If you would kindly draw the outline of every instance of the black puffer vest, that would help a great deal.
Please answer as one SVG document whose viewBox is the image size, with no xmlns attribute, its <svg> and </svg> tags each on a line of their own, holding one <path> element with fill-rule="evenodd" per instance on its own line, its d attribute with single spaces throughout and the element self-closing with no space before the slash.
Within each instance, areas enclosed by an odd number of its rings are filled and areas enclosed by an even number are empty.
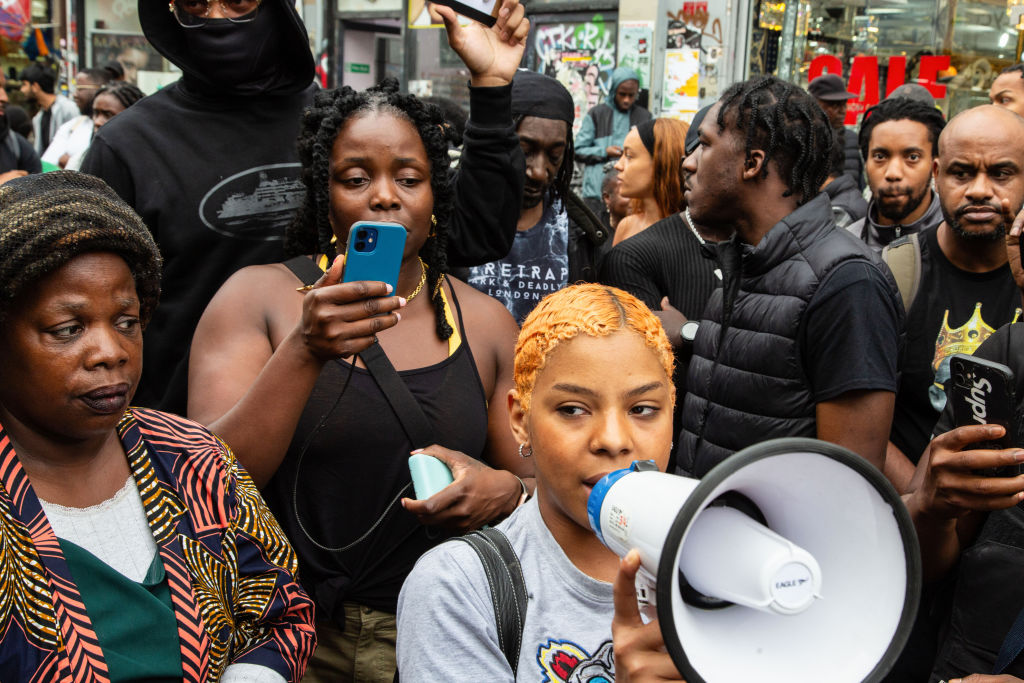
<svg viewBox="0 0 1024 683">
<path fill-rule="evenodd" d="M 894 301 L 900 300 L 896 284 L 869 248 L 844 230 L 835 227 L 828 198 L 823 192 L 776 224 L 755 248 L 735 239 L 717 245 L 717 257 L 723 273 L 723 287 L 712 294 L 697 334 L 687 380 L 688 392 L 684 400 L 678 472 L 699 478 L 735 451 L 768 439 L 786 436 L 816 436 L 815 403 L 804 368 L 800 342 L 804 313 L 820 284 L 837 265 L 850 260 L 872 261 L 885 271 Z"/>
</svg>

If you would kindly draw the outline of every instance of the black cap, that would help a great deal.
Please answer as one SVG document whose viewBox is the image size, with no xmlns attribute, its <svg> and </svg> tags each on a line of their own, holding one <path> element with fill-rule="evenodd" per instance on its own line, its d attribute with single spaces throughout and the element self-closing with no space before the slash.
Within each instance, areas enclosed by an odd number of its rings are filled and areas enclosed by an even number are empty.
<svg viewBox="0 0 1024 683">
<path fill-rule="evenodd" d="M 896 88 L 884 99 L 903 98 L 910 99 L 927 105 L 933 107 L 937 106 L 934 99 L 928 89 L 921 85 L 914 83 L 907 83 Z"/>
<path fill-rule="evenodd" d="M 859 97 L 858 95 L 847 91 L 842 79 L 838 75 L 832 74 L 824 74 L 811 81 L 807 89 L 811 95 L 820 100 L 832 101 L 845 100 Z"/>
<path fill-rule="evenodd" d="M 691 121 L 685 137 L 685 154 L 688 156 L 696 149 L 699 143 L 699 127 L 713 105 L 707 105 L 696 112 L 696 113 Z"/>
<path fill-rule="evenodd" d="M 571 129 L 575 116 L 575 104 L 568 90 L 557 80 L 543 74 L 523 69 L 519 69 L 514 75 L 511 91 L 511 107 L 513 115 L 520 115 L 566 121 Z"/>
</svg>

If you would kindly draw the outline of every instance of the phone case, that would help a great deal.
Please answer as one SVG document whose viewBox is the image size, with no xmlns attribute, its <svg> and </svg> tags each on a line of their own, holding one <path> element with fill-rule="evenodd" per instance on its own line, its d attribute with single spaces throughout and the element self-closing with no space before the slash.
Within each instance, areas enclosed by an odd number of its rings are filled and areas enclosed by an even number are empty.
<svg viewBox="0 0 1024 683">
<path fill-rule="evenodd" d="M 349 234 L 343 280 L 344 282 L 367 281 L 378 281 L 389 283 L 396 292 L 398 279 L 407 233 L 402 225 L 395 223 L 359 221 L 352 225 Z"/>
<path fill-rule="evenodd" d="M 497 14 L 500 4 L 497 0 L 467 0 L 463 1 L 455 0 L 430 0 L 433 2 L 447 6 L 451 8 L 457 13 L 467 17 L 488 27 L 492 27 L 497 22 Z"/>
<path fill-rule="evenodd" d="M 416 453 L 409 457 L 409 466 L 416 498 L 422 500 L 430 497 L 454 481 L 452 475 L 445 463 L 433 456 L 423 453 Z"/>
<path fill-rule="evenodd" d="M 1007 431 L 1001 439 L 972 444 L 971 448 L 986 449 L 1003 449 L 1012 447 L 1015 433 L 1014 414 L 1016 405 L 1014 388 L 1015 383 L 1012 371 L 1005 365 L 963 354 L 954 354 L 950 359 L 950 386 L 949 399 L 952 403 L 952 409 L 956 426 L 987 424 L 996 424 L 1004 427 Z M 995 468 L 999 471 L 985 472 L 998 476 L 1010 476 L 1005 468 Z"/>
</svg>

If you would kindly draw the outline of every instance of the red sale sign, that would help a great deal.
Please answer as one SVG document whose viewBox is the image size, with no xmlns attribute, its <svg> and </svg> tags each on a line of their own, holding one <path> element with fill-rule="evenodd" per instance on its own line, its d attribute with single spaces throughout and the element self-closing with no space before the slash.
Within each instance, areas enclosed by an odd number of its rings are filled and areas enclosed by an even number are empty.
<svg viewBox="0 0 1024 683">
<path fill-rule="evenodd" d="M 877 56 L 854 56 L 846 89 L 859 97 L 849 100 L 845 124 L 850 125 L 856 124 L 860 114 L 880 101 L 879 94 L 879 62 Z M 947 55 L 927 55 L 921 57 L 919 75 L 916 82 L 925 87 L 937 100 L 946 96 L 946 86 L 937 82 L 938 73 L 949 68 L 951 58 Z M 839 58 L 833 55 L 820 55 L 811 62 L 808 74 L 809 81 L 825 73 L 832 73 L 842 77 L 842 63 Z M 885 87 L 886 96 L 905 82 L 906 60 L 905 56 L 893 56 L 888 59 L 888 74 Z"/>
</svg>

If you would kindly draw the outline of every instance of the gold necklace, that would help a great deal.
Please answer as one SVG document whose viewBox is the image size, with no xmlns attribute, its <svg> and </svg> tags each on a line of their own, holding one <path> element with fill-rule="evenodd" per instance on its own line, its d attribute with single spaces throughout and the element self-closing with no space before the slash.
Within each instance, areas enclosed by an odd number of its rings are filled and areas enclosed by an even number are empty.
<svg viewBox="0 0 1024 683">
<path fill-rule="evenodd" d="M 421 276 L 419 282 L 410 295 L 406 297 L 406 303 L 411 302 L 422 290 L 427 278 L 427 266 L 423 260 L 418 257 L 421 267 Z"/>
</svg>

